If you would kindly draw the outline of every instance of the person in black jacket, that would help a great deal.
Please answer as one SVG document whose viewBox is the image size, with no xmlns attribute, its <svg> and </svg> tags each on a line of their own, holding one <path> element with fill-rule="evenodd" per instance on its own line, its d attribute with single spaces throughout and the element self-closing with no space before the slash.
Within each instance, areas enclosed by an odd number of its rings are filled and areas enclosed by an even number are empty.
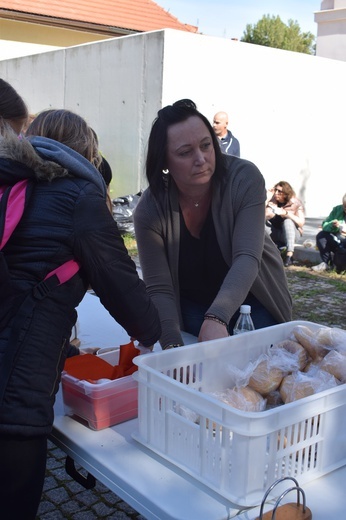
<svg viewBox="0 0 346 520">
<path fill-rule="evenodd" d="M 24 179 L 28 181 L 24 212 L 20 221 L 3 249 L 11 280 L 17 298 L 0 332 L 0 506 L 2 520 L 19 519 L 30 520 L 35 518 L 41 495 L 45 473 L 47 439 L 53 424 L 53 407 L 67 353 L 72 327 L 76 320 L 76 309 L 90 286 L 114 319 L 143 347 L 149 349 L 160 337 L 161 329 L 157 311 L 146 291 L 144 283 L 138 276 L 135 265 L 129 256 L 116 224 L 106 204 L 106 185 L 98 169 L 100 156 L 92 130 L 81 117 L 67 110 L 49 110 L 38 115 L 26 131 L 26 137 L 19 138 L 11 126 L 11 118 L 0 118 L 0 186 L 11 186 Z M 50 284 L 41 283 L 48 273 L 70 260 L 78 262 L 80 269 L 69 280 L 48 290 Z M 29 300 L 32 304 L 28 313 L 21 302 Z"/>
</svg>

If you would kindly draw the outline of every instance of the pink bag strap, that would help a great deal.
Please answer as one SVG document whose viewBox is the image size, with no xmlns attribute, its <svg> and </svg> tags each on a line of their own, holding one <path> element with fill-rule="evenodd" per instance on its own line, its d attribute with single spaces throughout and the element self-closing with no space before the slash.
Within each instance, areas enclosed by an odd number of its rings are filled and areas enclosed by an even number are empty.
<svg viewBox="0 0 346 520">
<path fill-rule="evenodd" d="M 27 179 L 17 182 L 11 189 L 9 195 L 6 207 L 6 211 L 4 219 L 4 231 L 0 241 L 0 251 L 4 247 L 18 224 L 24 212 L 26 191 L 28 180 Z M 6 188 L 7 187 L 1 187 L 0 192 L 0 200 Z"/>
<path fill-rule="evenodd" d="M 0 238 L 0 251 L 5 246 L 22 217 L 25 207 L 26 193 L 28 182 L 27 178 L 14 184 L 9 191 L 5 210 L 5 214 L 3 224 L 3 234 Z M 49 273 L 44 280 L 46 280 L 55 274 L 59 280 L 59 285 L 64 283 L 74 276 L 80 268 L 80 264 L 74 260 L 69 260 Z M 0 186 L 0 202 L 7 188 L 9 186 Z"/>
<path fill-rule="evenodd" d="M 51 277 L 51 276 L 56 275 L 59 281 L 59 285 L 63 284 L 64 283 L 70 279 L 79 271 L 80 267 L 80 263 L 74 260 L 69 260 L 55 269 L 49 273 L 48 273 L 44 279 L 45 280 L 46 280 Z"/>
</svg>

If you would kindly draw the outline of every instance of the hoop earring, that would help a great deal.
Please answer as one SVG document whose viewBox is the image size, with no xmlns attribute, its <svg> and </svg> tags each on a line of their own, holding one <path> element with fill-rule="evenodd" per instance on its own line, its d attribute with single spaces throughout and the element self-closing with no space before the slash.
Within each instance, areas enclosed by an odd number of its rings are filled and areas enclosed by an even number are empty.
<svg viewBox="0 0 346 520">
<path fill-rule="evenodd" d="M 162 171 L 163 175 L 169 175 L 169 169 L 163 169 Z"/>
</svg>

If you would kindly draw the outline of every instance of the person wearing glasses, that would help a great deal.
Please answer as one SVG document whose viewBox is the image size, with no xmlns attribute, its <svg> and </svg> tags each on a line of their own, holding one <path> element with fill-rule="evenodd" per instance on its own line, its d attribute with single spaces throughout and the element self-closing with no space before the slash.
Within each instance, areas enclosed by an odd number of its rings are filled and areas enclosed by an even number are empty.
<svg viewBox="0 0 346 520">
<path fill-rule="evenodd" d="M 303 234 L 303 227 L 305 223 L 305 212 L 303 204 L 296 196 L 292 187 L 287 181 L 279 181 L 268 193 L 266 208 L 266 230 L 269 234 L 271 238 L 280 250 L 284 257 L 284 266 L 289 268 L 293 263 L 294 246 L 297 238 Z"/>
<path fill-rule="evenodd" d="M 198 111 L 192 100 L 181 100 L 160 109 L 150 131 L 146 161 L 146 174 L 149 186 L 142 194 L 134 214 L 135 233 L 143 276 L 149 294 L 159 312 L 162 330 L 161 347 L 166 349 L 183 345 L 181 330 L 198 337 L 201 342 L 231 335 L 242 304 L 250 304 L 255 328 L 260 328 L 291 320 L 292 303 L 279 251 L 264 230 L 266 194 L 264 178 L 254 163 L 221 153 L 217 138 L 208 119 Z"/>
</svg>

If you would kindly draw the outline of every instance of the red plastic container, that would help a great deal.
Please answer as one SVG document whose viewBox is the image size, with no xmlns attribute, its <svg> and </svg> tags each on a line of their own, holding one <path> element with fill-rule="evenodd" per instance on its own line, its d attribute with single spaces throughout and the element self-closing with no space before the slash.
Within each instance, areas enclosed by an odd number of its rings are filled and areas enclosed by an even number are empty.
<svg viewBox="0 0 346 520">
<path fill-rule="evenodd" d="M 65 412 L 66 415 L 74 415 L 86 421 L 91 429 L 96 430 L 100 430 L 137 417 L 138 411 L 138 383 L 133 379 L 132 375 L 117 379 L 112 381 L 108 380 L 100 383 L 94 384 L 84 380 L 80 380 L 64 372 L 62 374 L 62 390 Z M 118 363 L 119 355 L 118 349 L 100 356 L 106 361 L 114 366 Z"/>
</svg>

